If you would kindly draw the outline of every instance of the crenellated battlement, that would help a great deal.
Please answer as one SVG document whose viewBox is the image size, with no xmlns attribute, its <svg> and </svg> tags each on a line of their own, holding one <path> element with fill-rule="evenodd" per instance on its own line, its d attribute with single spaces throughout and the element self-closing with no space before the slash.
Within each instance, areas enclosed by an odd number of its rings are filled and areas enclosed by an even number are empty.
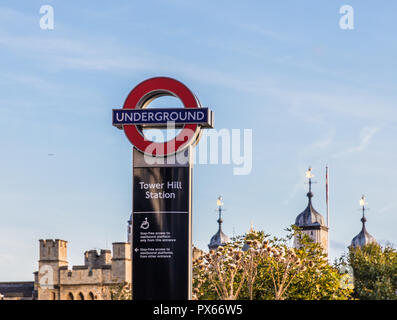
<svg viewBox="0 0 397 320">
<path fill-rule="evenodd" d="M 89 250 L 84 253 L 84 265 L 90 268 L 101 267 L 101 266 L 110 265 L 112 257 L 111 256 L 111 250 L 100 250 L 100 253 L 97 252 L 97 250 Z"/>
<path fill-rule="evenodd" d="M 47 247 L 53 247 L 57 246 L 66 248 L 67 246 L 67 241 L 59 239 L 45 239 L 47 240 L 40 239 L 39 242 L 40 242 L 40 246 Z"/>
<path fill-rule="evenodd" d="M 112 244 L 113 246 L 113 255 L 112 260 L 130 260 L 131 258 L 131 247 L 130 243 L 124 242 L 116 242 Z"/>
<path fill-rule="evenodd" d="M 67 241 L 58 239 L 52 240 L 54 239 L 47 239 L 45 240 L 41 239 L 39 240 L 40 244 L 40 261 L 44 261 L 51 262 L 49 261 L 58 262 L 67 262 Z"/>
<path fill-rule="evenodd" d="M 113 243 L 113 250 L 89 250 L 84 253 L 84 265 L 76 265 L 69 269 L 67 259 L 67 241 L 56 239 L 40 239 L 40 251 L 39 270 L 35 282 L 38 289 L 38 299 L 68 299 L 72 297 L 78 298 L 80 294 L 89 299 L 91 293 L 97 299 L 103 299 L 101 297 L 104 287 L 109 287 L 117 283 L 131 282 L 131 247 L 129 243 L 120 242 L 118 243 Z M 40 283 L 46 283 L 47 280 L 54 284 L 54 289 L 48 289 L 40 286 Z"/>
<path fill-rule="evenodd" d="M 65 268 L 60 268 L 60 285 L 72 285 L 95 284 L 100 284 L 98 283 L 108 284 L 112 283 L 112 272 L 110 264 L 109 266 L 106 266 L 94 268 L 90 268 L 86 266 L 73 266 L 72 270 Z"/>
</svg>

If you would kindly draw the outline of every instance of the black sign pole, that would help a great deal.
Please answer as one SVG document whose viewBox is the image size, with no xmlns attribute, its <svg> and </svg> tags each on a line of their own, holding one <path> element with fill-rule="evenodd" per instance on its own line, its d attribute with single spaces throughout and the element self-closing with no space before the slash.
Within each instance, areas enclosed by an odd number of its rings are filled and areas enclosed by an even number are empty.
<svg viewBox="0 0 397 320">
<path fill-rule="evenodd" d="M 133 150 L 133 217 L 132 222 L 133 226 L 132 247 L 132 287 L 134 300 L 184 300 L 191 299 L 192 279 L 192 146 L 189 147 L 175 155 L 162 158 L 146 156 L 135 148 Z M 158 161 L 165 161 L 160 164 L 152 164 Z"/>
</svg>

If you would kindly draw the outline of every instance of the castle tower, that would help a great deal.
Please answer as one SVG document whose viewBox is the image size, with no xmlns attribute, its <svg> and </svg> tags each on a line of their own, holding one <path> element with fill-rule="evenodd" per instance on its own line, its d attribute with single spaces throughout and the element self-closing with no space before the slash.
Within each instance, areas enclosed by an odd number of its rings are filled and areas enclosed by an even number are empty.
<svg viewBox="0 0 397 320">
<path fill-rule="evenodd" d="M 58 300 L 60 296 L 59 281 L 60 268 L 68 265 L 67 258 L 67 241 L 56 239 L 57 240 L 48 239 L 46 240 L 39 240 L 40 244 L 39 261 L 39 268 L 37 276 L 38 284 L 37 282 L 38 300 Z"/>
<path fill-rule="evenodd" d="M 131 248 L 131 244 L 123 242 L 113 243 L 112 271 L 113 280 L 121 282 L 132 282 L 132 271 Z"/>
<path fill-rule="evenodd" d="M 313 176 L 311 172 L 311 168 L 310 167 L 305 176 L 308 178 L 309 187 L 309 191 L 307 194 L 308 200 L 308 204 L 306 208 L 303 212 L 298 215 L 295 221 L 295 225 L 301 229 L 303 233 L 307 235 L 316 243 L 321 244 L 324 249 L 325 253 L 328 254 L 328 228 L 325 223 L 323 216 L 314 209 L 312 203 L 313 194 L 311 189 L 312 187 L 312 180 Z M 295 238 L 295 247 L 300 247 L 299 239 Z"/>
<path fill-rule="evenodd" d="M 89 269 L 96 268 L 107 265 L 111 265 L 111 251 L 102 249 L 99 254 L 98 254 L 97 250 L 91 250 L 84 252 L 84 265 L 88 267 Z"/>
<path fill-rule="evenodd" d="M 368 244 L 373 243 L 377 243 L 376 239 L 371 235 L 367 232 L 365 224 L 367 220 L 365 216 L 365 214 L 366 206 L 365 198 L 364 194 L 360 200 L 360 205 L 362 208 L 362 216 L 361 220 L 362 224 L 362 229 L 359 234 L 352 239 L 350 248 L 351 247 L 352 248 L 362 247 Z"/>
<path fill-rule="evenodd" d="M 219 217 L 217 221 L 219 226 L 217 233 L 210 239 L 210 243 L 208 246 L 210 250 L 216 250 L 219 246 L 223 246 L 227 244 L 230 240 L 228 236 L 222 232 L 222 228 L 221 226 L 223 222 L 222 217 L 222 211 L 224 211 L 222 207 L 223 205 L 221 196 L 219 196 L 217 202 Z"/>
</svg>

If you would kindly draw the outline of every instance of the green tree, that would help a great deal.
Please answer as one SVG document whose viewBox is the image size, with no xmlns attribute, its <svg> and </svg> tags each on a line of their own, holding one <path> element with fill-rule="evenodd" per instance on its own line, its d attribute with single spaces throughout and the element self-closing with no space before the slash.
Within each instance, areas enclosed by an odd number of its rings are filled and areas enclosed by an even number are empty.
<svg viewBox="0 0 397 320">
<path fill-rule="evenodd" d="M 301 232 L 299 228 L 292 226 L 288 231 L 286 238 L 274 238 L 271 242 L 275 248 L 279 248 L 284 255 L 285 259 L 275 259 L 272 255 L 267 261 L 263 261 L 259 266 L 261 276 L 258 279 L 256 286 L 256 299 L 278 299 L 301 300 L 329 300 L 350 299 L 352 291 L 341 285 L 342 276 L 337 267 L 329 264 L 323 249 L 319 244 L 315 243 L 305 234 Z M 269 287 L 270 282 L 274 279 L 284 279 L 273 293 Z M 299 238 L 300 248 L 289 248 L 288 245 L 295 236 Z M 291 263 L 291 258 L 296 258 L 292 261 L 296 264 Z"/>
<path fill-rule="evenodd" d="M 389 245 L 383 248 L 377 244 L 369 244 L 361 248 L 350 248 L 349 251 L 348 257 L 344 259 L 353 269 L 354 281 L 354 296 L 359 299 L 366 300 L 391 300 L 397 299 L 397 251 Z"/>
<path fill-rule="evenodd" d="M 131 300 L 132 298 L 132 288 L 131 283 L 127 282 L 120 282 L 114 281 L 111 285 L 102 287 L 101 294 L 102 299 L 105 300 Z"/>
<path fill-rule="evenodd" d="M 352 290 L 343 285 L 343 276 L 336 265 L 332 265 L 328 263 L 327 256 L 320 244 L 313 242 L 307 235 L 303 235 L 297 228 L 294 232 L 294 236 L 299 236 L 301 247 L 296 250 L 296 254 L 304 263 L 304 270 L 295 277 L 288 292 L 288 299 L 295 300 L 343 300 L 352 298 Z"/>
<path fill-rule="evenodd" d="M 277 300 L 290 299 L 350 299 L 351 290 L 342 288 L 341 283 L 342 276 L 336 267 L 329 265 L 322 249 L 319 245 L 312 242 L 310 238 L 306 236 L 296 229 L 288 229 L 289 233 L 286 238 L 271 238 L 262 232 L 252 231 L 243 236 L 237 237 L 229 244 L 202 256 L 194 262 L 194 297 L 198 299 L 273 299 Z M 294 236 L 299 236 L 301 245 L 299 249 L 292 248 L 287 245 Z"/>
</svg>

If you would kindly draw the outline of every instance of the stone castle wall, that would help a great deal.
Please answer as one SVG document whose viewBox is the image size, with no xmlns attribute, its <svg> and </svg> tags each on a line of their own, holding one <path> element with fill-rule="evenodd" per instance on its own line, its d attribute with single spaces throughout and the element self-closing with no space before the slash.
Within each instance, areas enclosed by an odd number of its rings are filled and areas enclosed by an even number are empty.
<svg viewBox="0 0 397 320">
<path fill-rule="evenodd" d="M 35 286 L 37 288 L 39 300 L 101 300 L 110 298 L 109 290 L 118 284 L 127 283 L 131 283 L 131 247 L 129 243 L 113 243 L 113 253 L 109 250 L 101 250 L 99 254 L 96 250 L 85 251 L 84 256 L 84 265 L 78 266 L 73 266 L 71 270 L 68 268 L 67 255 L 67 242 L 62 240 L 53 240 L 40 240 L 40 250 L 39 271 L 36 273 Z"/>
</svg>

